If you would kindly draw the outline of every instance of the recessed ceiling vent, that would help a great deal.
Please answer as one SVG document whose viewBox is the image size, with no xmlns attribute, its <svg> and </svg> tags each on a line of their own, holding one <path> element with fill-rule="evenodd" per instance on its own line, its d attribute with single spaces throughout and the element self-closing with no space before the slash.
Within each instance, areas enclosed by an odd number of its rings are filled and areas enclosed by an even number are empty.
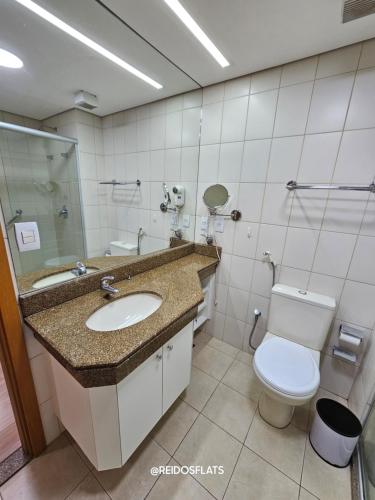
<svg viewBox="0 0 375 500">
<path fill-rule="evenodd" d="M 343 23 L 349 22 L 357 19 L 363 17 L 373 14 L 375 14 L 375 0 L 345 0 L 344 4 L 343 17 Z"/>
<path fill-rule="evenodd" d="M 86 91 L 82 90 L 80 90 L 75 94 L 74 98 L 74 102 L 76 106 L 84 108 L 90 110 L 92 110 L 98 107 L 98 101 L 97 96 Z"/>
</svg>

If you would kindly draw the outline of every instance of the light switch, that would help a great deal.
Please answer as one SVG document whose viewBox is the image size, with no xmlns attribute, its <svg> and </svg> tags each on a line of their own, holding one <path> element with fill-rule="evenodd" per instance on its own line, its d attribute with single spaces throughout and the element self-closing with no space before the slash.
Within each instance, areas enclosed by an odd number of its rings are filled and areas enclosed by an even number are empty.
<svg viewBox="0 0 375 500">
<path fill-rule="evenodd" d="M 25 252 L 40 249 L 40 239 L 38 227 L 36 222 L 22 222 L 18 223 L 14 223 L 14 227 L 18 248 L 20 252 Z"/>
<path fill-rule="evenodd" d="M 33 231 L 27 230 L 23 230 L 25 231 L 21 231 L 21 236 L 24 244 L 34 243 L 35 241 L 35 232 Z"/>
</svg>

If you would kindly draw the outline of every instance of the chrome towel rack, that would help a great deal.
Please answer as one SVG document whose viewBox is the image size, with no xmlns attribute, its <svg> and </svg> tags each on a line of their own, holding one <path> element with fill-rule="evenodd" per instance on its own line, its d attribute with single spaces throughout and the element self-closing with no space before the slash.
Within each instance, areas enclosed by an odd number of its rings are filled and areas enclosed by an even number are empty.
<svg viewBox="0 0 375 500">
<path fill-rule="evenodd" d="M 368 185 L 357 185 L 347 186 L 324 184 L 315 184 L 311 185 L 305 184 L 298 184 L 296 181 L 292 180 L 286 184 L 286 188 L 290 191 L 293 191 L 297 189 L 309 189 L 328 190 L 332 190 L 355 191 L 365 191 L 375 193 L 375 184 L 374 182 Z"/>
<path fill-rule="evenodd" d="M 123 182 L 117 181 L 114 179 L 111 181 L 107 181 L 99 182 L 99 184 L 106 185 L 114 185 L 112 186 L 121 185 L 130 185 L 135 184 L 138 186 L 142 185 L 141 184 L 141 182 L 138 178 L 136 181 L 127 181 Z"/>
</svg>

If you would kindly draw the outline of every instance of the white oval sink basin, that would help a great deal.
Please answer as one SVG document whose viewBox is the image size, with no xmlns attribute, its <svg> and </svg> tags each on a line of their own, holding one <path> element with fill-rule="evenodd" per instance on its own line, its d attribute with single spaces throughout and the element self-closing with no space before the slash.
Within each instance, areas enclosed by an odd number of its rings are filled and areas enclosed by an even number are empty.
<svg viewBox="0 0 375 500">
<path fill-rule="evenodd" d="M 162 303 L 162 299 L 158 295 L 151 293 L 134 293 L 113 301 L 99 309 L 90 316 L 86 322 L 86 326 L 92 330 L 97 331 L 109 331 L 121 329 L 135 324 L 145 319 L 158 309 Z"/>
<path fill-rule="evenodd" d="M 46 287 L 51 285 L 60 283 L 68 281 L 78 277 L 69 270 L 61 272 L 51 275 L 36 281 L 32 286 L 33 289 L 38 289 Z M 99 270 L 96 268 L 87 268 L 87 275 Z"/>
</svg>

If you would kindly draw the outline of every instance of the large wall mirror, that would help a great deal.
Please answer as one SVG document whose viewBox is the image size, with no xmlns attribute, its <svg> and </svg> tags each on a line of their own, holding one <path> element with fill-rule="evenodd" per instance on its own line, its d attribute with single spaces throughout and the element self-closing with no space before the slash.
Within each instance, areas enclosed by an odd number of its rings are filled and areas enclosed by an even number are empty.
<svg viewBox="0 0 375 500">
<path fill-rule="evenodd" d="M 21 54 L 28 54 L 37 80 L 43 83 L 45 71 L 55 79 L 34 89 L 29 99 L 18 99 L 20 93 L 28 94 L 29 75 L 21 73 L 6 73 L 0 98 L 0 192 L 5 234 L 8 240 L 20 293 L 27 293 L 74 278 L 78 275 L 114 266 L 117 258 L 137 258 L 169 247 L 171 236 L 194 241 L 202 92 L 198 84 L 98 3 L 86 0 L 61 2 L 50 0 L 45 4 L 57 15 L 73 24 L 79 23 L 81 30 L 90 36 L 97 37 L 98 29 L 106 32 L 106 42 L 113 51 L 139 67 L 147 67 L 148 74 L 163 83 L 163 88 L 157 91 L 94 53 L 89 52 L 62 33 L 54 30 L 36 16 L 15 2 L 6 0 L 2 9 L 0 28 L 7 39 L 24 44 L 19 49 Z M 98 106 L 92 113 L 74 107 L 74 87 L 78 78 L 84 88 L 97 94 Z M 63 63 L 56 58 L 42 59 L 48 47 L 48 53 L 65 54 Z M 20 22 L 28 24 L 20 41 L 17 37 Z"/>
</svg>

